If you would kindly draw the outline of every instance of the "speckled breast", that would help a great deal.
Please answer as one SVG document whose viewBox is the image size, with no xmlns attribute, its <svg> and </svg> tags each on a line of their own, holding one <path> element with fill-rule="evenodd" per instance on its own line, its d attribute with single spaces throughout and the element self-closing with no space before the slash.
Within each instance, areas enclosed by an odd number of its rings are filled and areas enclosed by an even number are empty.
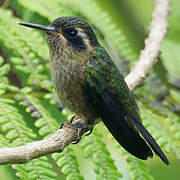
<svg viewBox="0 0 180 180">
<path fill-rule="evenodd" d="M 93 121 L 97 116 L 97 115 L 88 105 L 83 92 L 84 75 L 85 71 L 85 66 L 81 65 L 78 61 L 71 59 L 67 59 L 65 55 L 64 58 L 58 59 L 57 58 L 52 60 L 51 61 L 50 65 L 52 78 L 54 83 L 56 92 L 59 98 L 65 106 L 66 107 L 85 121 Z"/>
</svg>

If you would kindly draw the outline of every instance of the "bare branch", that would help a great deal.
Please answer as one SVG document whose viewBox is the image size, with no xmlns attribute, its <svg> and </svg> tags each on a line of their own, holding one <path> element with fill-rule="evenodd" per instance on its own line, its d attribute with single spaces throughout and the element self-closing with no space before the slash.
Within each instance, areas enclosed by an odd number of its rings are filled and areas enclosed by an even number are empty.
<svg viewBox="0 0 180 180">
<path fill-rule="evenodd" d="M 143 81 L 145 77 L 151 69 L 154 63 L 156 63 L 160 50 L 160 45 L 166 33 L 167 29 L 167 17 L 169 10 L 169 0 L 155 0 L 155 6 L 153 14 L 152 22 L 150 28 L 150 32 L 148 37 L 145 41 L 145 49 L 141 51 L 140 58 L 131 71 L 125 79 L 131 91 L 133 91 L 138 84 Z M 31 159 L 37 158 L 54 152 L 60 152 L 73 141 L 78 138 L 78 131 L 75 129 L 68 126 L 64 125 L 62 129 L 58 130 L 55 134 L 50 137 L 46 139 L 27 144 L 23 146 L 12 148 L 5 148 L 0 150 L 0 164 L 4 164 L 23 163 Z M 73 123 L 76 123 L 80 120 L 78 120 Z"/>
<path fill-rule="evenodd" d="M 150 32 L 148 37 L 145 41 L 145 48 L 141 51 L 139 60 L 134 66 L 131 70 L 131 71 L 127 76 L 125 79 L 126 83 L 127 83 L 130 90 L 133 91 L 135 87 L 143 81 L 148 73 L 151 69 L 153 65 L 157 62 L 159 54 L 160 54 L 160 45 L 162 41 L 166 34 L 168 25 L 167 22 L 167 18 L 169 10 L 169 0 L 155 0 L 154 12 L 153 12 L 151 25 L 150 26 Z"/>
<path fill-rule="evenodd" d="M 6 164 L 23 163 L 31 159 L 37 158 L 54 152 L 59 152 L 63 151 L 63 149 L 73 141 L 75 140 L 77 136 L 77 131 L 73 128 L 68 127 L 70 126 L 63 126 L 63 128 L 56 131 L 56 133 L 50 137 L 49 138 L 38 141 L 33 142 L 25 145 L 13 148 L 5 148 L 0 150 L 0 164 Z"/>
</svg>

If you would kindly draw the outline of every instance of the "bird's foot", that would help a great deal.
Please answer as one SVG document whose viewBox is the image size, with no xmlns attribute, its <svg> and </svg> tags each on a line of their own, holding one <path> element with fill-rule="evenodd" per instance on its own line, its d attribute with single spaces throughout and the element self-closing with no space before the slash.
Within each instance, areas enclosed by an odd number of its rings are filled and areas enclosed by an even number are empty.
<svg viewBox="0 0 180 180">
<path fill-rule="evenodd" d="M 71 123 L 75 120 L 81 119 L 78 117 L 80 116 L 74 115 L 71 119 L 70 123 Z"/>
<path fill-rule="evenodd" d="M 72 144 L 76 144 L 80 141 L 81 137 L 81 135 L 85 132 L 89 130 L 90 132 L 86 135 L 90 135 L 92 133 L 92 129 L 94 128 L 89 129 L 88 126 L 89 128 L 89 124 L 82 122 L 79 118 L 79 121 L 75 123 L 63 122 L 65 123 L 61 124 L 60 128 L 61 130 L 64 126 L 75 129 L 77 132 L 77 136 L 75 141 L 73 142 L 72 143 Z"/>
<path fill-rule="evenodd" d="M 90 130 L 89 128 L 89 132 L 86 134 L 84 135 L 86 136 L 90 136 L 88 135 L 92 134 L 93 130 L 94 127 L 93 126 Z"/>
</svg>

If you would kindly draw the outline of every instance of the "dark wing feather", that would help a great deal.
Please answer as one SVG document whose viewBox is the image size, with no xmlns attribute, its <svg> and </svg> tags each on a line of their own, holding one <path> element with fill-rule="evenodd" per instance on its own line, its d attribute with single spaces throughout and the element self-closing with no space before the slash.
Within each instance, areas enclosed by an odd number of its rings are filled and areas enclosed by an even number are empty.
<svg viewBox="0 0 180 180">
<path fill-rule="evenodd" d="M 144 140 L 139 134 L 133 127 L 129 125 L 128 120 L 124 119 L 127 117 L 126 114 L 122 114 L 122 111 L 121 113 L 117 104 L 111 97 L 111 95 L 108 90 L 105 91 L 103 95 L 99 95 L 96 91 L 95 89 L 89 89 L 92 88 L 87 85 L 86 84 L 85 91 L 89 98 L 88 99 L 89 102 L 100 116 L 102 119 L 104 123 L 113 136 L 128 152 L 137 157 L 141 159 L 145 160 L 149 157 L 152 157 L 153 155 L 152 151 Z M 93 98 L 91 97 L 91 93 L 93 93 Z"/>
<path fill-rule="evenodd" d="M 100 117 L 108 129 L 117 141 L 129 152 L 133 155 L 141 159 L 146 159 L 153 156 L 151 149 L 167 164 L 169 163 L 166 157 L 156 142 L 150 134 L 145 128 L 141 122 L 138 112 L 138 108 L 134 98 L 128 88 L 123 78 L 110 58 L 107 53 L 103 48 L 98 49 L 99 57 L 93 57 L 93 58 L 89 65 L 87 65 L 86 74 L 86 78 L 84 88 L 85 97 L 86 97 L 89 104 Z M 141 134 L 140 136 L 139 131 Z"/>
</svg>

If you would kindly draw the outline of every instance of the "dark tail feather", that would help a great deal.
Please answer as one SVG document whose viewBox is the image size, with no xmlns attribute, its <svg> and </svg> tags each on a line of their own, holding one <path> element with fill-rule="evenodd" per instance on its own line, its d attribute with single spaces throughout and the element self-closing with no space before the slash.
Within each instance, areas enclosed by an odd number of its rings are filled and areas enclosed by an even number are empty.
<svg viewBox="0 0 180 180">
<path fill-rule="evenodd" d="M 165 164 L 169 165 L 169 162 L 167 158 L 159 146 L 151 135 L 146 129 L 141 122 L 140 122 L 133 120 L 130 117 L 131 121 L 131 124 L 132 122 L 139 131 L 144 138 L 148 143 L 153 150 L 161 159 Z"/>
<path fill-rule="evenodd" d="M 99 112 L 104 112 L 101 115 L 103 121 L 106 126 L 116 140 L 130 153 L 138 158 L 145 160 L 149 157 L 153 158 L 153 154 L 150 148 L 145 141 L 131 124 L 127 113 L 123 113 L 121 112 L 119 107 L 113 99 L 109 95 L 110 91 L 107 91 L 103 96 L 103 102 L 105 102 L 105 104 L 102 103 L 98 108 L 99 108 Z M 104 109 L 102 111 L 101 107 L 102 108 Z"/>
<path fill-rule="evenodd" d="M 123 103 L 118 101 L 118 97 L 116 93 L 110 89 L 106 89 L 102 95 L 96 88 L 91 87 L 87 84 L 84 88 L 84 92 L 86 93 L 87 100 L 88 102 L 100 116 L 108 129 L 117 141 L 130 153 L 138 158 L 145 160 L 149 157 L 153 157 L 153 154 L 151 149 L 152 148 L 155 153 L 159 155 L 162 160 L 167 164 L 169 164 L 169 163 L 166 157 L 151 135 L 150 134 L 141 123 L 138 119 L 133 119 L 128 112 L 123 111 Z M 144 138 L 145 139 L 142 138 L 137 130 L 138 129 Z M 150 144 L 151 148 L 149 147 Z M 96 78 L 95 81 L 97 81 Z M 148 144 L 146 142 L 147 140 Z"/>
<path fill-rule="evenodd" d="M 132 127 L 130 127 L 126 120 L 122 118 L 119 115 L 119 117 L 115 119 L 115 117 L 110 120 L 108 116 L 108 118 L 103 118 L 103 121 L 106 126 L 116 140 L 130 153 L 138 158 L 145 160 L 149 157 L 153 158 L 153 154 L 150 148 L 145 141 L 136 130 Z"/>
</svg>

